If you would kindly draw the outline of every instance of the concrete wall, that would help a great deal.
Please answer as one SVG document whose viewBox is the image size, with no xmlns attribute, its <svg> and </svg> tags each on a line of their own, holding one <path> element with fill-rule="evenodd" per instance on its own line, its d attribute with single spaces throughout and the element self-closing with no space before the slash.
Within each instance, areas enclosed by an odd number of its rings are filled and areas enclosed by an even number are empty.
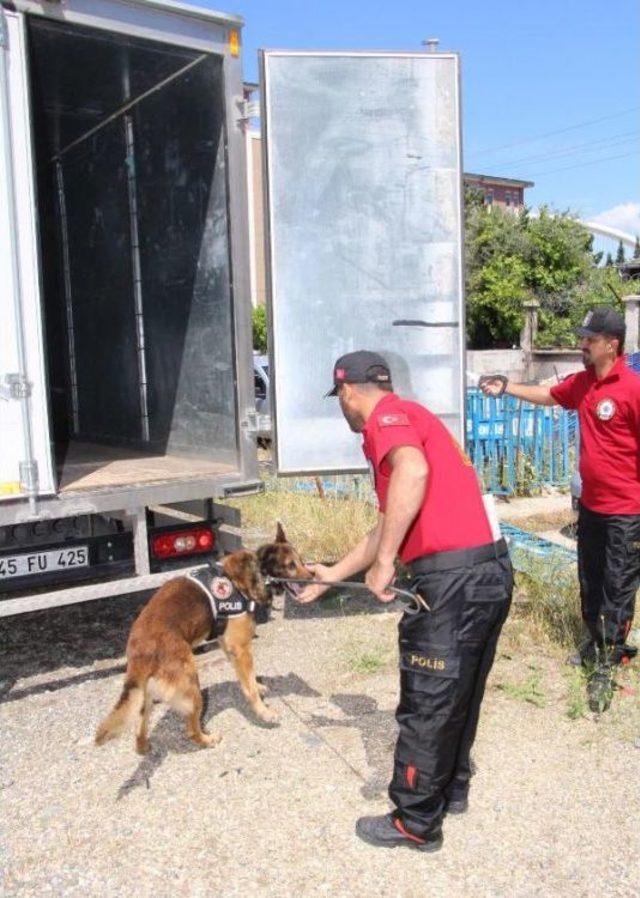
<svg viewBox="0 0 640 898">
<path fill-rule="evenodd" d="M 474 386 L 476 382 L 472 375 L 500 373 L 515 381 L 522 380 L 525 365 L 524 352 L 520 349 L 512 350 L 468 350 L 466 358 L 467 372 L 467 386 Z"/>
<path fill-rule="evenodd" d="M 472 375 L 500 373 L 517 382 L 525 381 L 526 360 L 524 351 L 520 349 L 514 350 L 467 350 L 467 386 L 473 386 L 476 382 Z M 556 372 L 561 378 L 582 369 L 581 353 L 576 350 L 538 350 L 533 353 L 532 363 L 534 383 L 551 379 L 556 380 Z"/>
</svg>

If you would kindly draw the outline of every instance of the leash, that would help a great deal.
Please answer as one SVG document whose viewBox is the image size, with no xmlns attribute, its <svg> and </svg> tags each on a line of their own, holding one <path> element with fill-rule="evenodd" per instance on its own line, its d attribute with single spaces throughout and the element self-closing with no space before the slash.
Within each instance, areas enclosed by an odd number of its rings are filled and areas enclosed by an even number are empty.
<svg viewBox="0 0 640 898">
<path fill-rule="evenodd" d="M 327 581 L 316 579 L 272 577 L 266 577 L 264 582 L 268 585 L 274 583 L 282 584 L 293 583 L 305 585 L 316 584 L 334 588 L 353 589 L 370 592 L 372 591 L 363 583 L 355 581 Z M 388 586 L 385 591 L 392 592 L 405 603 L 405 611 L 409 614 L 417 614 L 423 611 L 431 611 L 430 607 L 424 598 L 418 594 L 398 587 Z"/>
</svg>

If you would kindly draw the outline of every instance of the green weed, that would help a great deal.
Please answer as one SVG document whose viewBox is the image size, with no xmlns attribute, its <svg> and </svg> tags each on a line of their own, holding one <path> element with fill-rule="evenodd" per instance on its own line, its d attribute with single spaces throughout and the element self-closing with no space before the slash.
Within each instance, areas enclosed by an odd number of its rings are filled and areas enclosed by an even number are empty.
<svg viewBox="0 0 640 898">
<path fill-rule="evenodd" d="M 539 671 L 535 671 L 522 683 L 512 683 L 508 682 L 497 684 L 497 688 L 510 697 L 517 700 L 532 704 L 538 708 L 542 708 L 546 706 L 546 697 L 541 688 L 541 675 Z"/>
<path fill-rule="evenodd" d="M 571 720 L 577 720 L 586 716 L 588 709 L 586 695 L 586 688 L 587 678 L 582 668 L 572 667 L 566 672 L 565 677 L 567 684 L 566 716 Z"/>
</svg>

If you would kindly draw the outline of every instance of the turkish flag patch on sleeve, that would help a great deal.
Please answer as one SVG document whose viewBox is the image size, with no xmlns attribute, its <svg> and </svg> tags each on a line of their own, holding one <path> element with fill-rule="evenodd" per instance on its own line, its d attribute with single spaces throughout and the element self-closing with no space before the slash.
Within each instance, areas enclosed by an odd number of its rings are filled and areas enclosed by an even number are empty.
<svg viewBox="0 0 640 898">
<path fill-rule="evenodd" d="M 379 425 L 380 427 L 395 426 L 410 426 L 410 421 L 408 415 L 404 413 L 396 413 L 394 414 L 389 414 L 381 415 L 378 419 Z"/>
</svg>

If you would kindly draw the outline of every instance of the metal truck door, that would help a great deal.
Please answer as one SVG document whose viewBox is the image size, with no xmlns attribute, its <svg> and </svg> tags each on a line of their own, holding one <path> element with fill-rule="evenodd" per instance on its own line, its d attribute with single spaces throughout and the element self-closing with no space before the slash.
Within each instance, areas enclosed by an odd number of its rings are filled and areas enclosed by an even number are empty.
<svg viewBox="0 0 640 898">
<path fill-rule="evenodd" d="M 23 15 L 0 10 L 0 411 L 0 500 L 53 492 L 54 487 L 48 422 L 40 296 L 39 264 L 35 221 L 35 199 L 25 37 Z"/>
<path fill-rule="evenodd" d="M 450 53 L 330 53 L 266 51 L 262 53 L 262 123 L 266 165 L 268 257 L 277 458 L 279 473 L 360 470 L 363 464 L 359 438 L 348 430 L 335 399 L 322 398 L 331 387 L 333 362 L 342 354 L 361 347 L 380 352 L 389 360 L 396 392 L 428 405 L 461 441 L 463 432 L 464 348 L 461 164 L 458 56 Z"/>
</svg>

